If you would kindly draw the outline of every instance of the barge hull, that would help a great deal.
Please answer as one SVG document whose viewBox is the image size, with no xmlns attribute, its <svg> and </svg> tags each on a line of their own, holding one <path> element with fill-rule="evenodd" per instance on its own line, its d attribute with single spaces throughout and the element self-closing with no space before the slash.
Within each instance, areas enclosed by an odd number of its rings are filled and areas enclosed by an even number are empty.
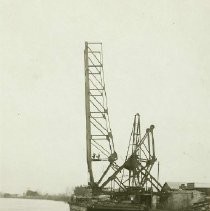
<svg viewBox="0 0 210 211">
<path fill-rule="evenodd" d="M 125 206 L 127 205 L 123 206 L 124 205 L 118 206 L 91 206 L 93 207 L 89 206 L 73 205 L 70 204 L 69 207 L 70 205 L 70 211 L 142 211 L 146 210 L 141 207 L 135 206 L 136 207 L 130 206 Z"/>
</svg>

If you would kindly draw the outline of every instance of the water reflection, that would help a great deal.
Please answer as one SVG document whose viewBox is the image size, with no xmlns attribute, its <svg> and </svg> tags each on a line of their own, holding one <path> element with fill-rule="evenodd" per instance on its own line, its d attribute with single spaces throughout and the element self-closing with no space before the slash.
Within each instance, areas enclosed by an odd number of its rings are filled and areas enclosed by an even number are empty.
<svg viewBox="0 0 210 211">
<path fill-rule="evenodd" d="M 0 211 L 69 211 L 69 207 L 67 203 L 62 202 L 46 200 L 41 200 L 23 199 L 18 199 L 4 198 L 0 198 Z"/>
</svg>

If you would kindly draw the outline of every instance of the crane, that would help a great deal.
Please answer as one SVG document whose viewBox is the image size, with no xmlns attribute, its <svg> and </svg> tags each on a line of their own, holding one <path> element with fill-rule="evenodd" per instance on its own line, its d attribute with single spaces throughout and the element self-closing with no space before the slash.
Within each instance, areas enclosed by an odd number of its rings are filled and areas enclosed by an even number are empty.
<svg viewBox="0 0 210 211">
<path fill-rule="evenodd" d="M 85 96 L 86 118 L 86 140 L 87 162 L 89 177 L 89 184 L 94 193 L 98 193 L 111 184 L 111 191 L 114 183 L 119 188 L 119 192 L 130 193 L 133 191 L 140 193 L 143 191 L 154 191 L 152 190 L 160 191 L 162 187 L 158 181 L 151 173 L 152 168 L 157 159 L 155 153 L 154 134 L 153 136 L 154 124 L 147 128 L 145 134 L 141 137 L 140 117 L 139 113 L 135 115 L 131 134 L 126 157 L 124 162 L 121 166 L 117 164 L 117 160 L 118 156 L 115 150 L 114 145 L 113 137 L 110 125 L 109 114 L 107 103 L 107 98 L 104 79 L 102 42 L 85 42 L 84 58 L 85 68 Z"/>
</svg>

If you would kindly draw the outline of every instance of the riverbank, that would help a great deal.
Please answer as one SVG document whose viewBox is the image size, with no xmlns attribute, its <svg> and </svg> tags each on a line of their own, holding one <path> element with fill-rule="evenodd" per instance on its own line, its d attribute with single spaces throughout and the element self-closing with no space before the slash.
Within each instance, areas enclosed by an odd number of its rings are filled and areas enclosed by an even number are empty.
<svg viewBox="0 0 210 211">
<path fill-rule="evenodd" d="M 69 201 L 70 197 L 65 195 L 48 195 L 32 196 L 11 196 L 13 195 L 9 196 L 8 195 L 6 196 L 0 196 L 0 198 L 13 199 L 26 199 L 41 200 L 45 200 L 60 201 L 66 202 Z"/>
</svg>

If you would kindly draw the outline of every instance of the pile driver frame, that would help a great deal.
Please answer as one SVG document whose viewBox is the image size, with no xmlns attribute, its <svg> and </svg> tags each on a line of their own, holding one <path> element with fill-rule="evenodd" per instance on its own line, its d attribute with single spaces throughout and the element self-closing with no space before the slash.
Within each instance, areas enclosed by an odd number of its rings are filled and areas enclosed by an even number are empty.
<svg viewBox="0 0 210 211">
<path fill-rule="evenodd" d="M 118 193 L 133 193 L 154 192 L 152 191 L 160 192 L 162 188 L 161 184 L 158 181 L 151 173 L 152 168 L 156 161 L 154 137 L 153 133 L 154 127 L 152 124 L 146 131 L 143 137 L 141 137 L 140 117 L 139 113 L 135 115 L 131 134 L 127 153 L 125 161 L 122 165 L 117 165 L 117 154 L 114 147 L 113 137 L 110 125 L 108 108 L 107 103 L 107 97 L 105 87 L 103 65 L 103 58 L 102 43 L 99 42 L 95 43 L 91 43 L 85 42 L 84 58 L 85 68 L 85 95 L 86 117 L 86 138 L 87 160 L 88 172 L 90 177 L 89 184 L 94 193 L 101 194 L 105 188 L 112 192 L 116 192 L 115 185 L 113 189 L 113 183 L 117 185 Z M 96 178 L 96 173 L 94 169 L 95 164 L 101 167 L 101 162 L 104 162 L 105 168 L 98 178 Z M 110 188 L 106 188 L 109 184 Z"/>
</svg>

